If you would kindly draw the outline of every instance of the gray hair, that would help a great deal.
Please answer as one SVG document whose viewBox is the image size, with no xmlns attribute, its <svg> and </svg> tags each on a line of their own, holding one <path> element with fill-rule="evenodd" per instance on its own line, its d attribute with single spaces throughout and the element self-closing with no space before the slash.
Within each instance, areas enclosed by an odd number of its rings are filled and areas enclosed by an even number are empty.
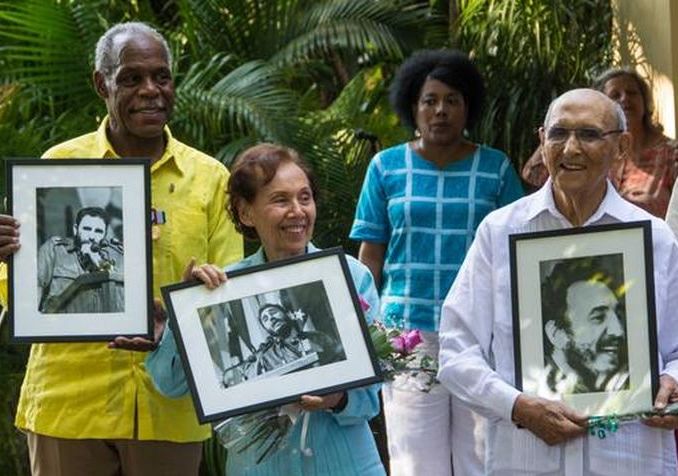
<svg viewBox="0 0 678 476">
<path fill-rule="evenodd" d="M 168 44 L 164 37 L 154 28 L 142 22 L 127 22 L 117 24 L 107 30 L 98 40 L 95 51 L 95 70 L 103 74 L 107 81 L 111 79 L 114 71 L 119 61 L 117 51 L 114 51 L 114 40 L 118 35 L 127 34 L 141 34 L 149 36 L 160 42 L 166 52 L 168 64 L 172 66 L 172 55 Z"/>
<path fill-rule="evenodd" d="M 617 128 L 623 131 L 627 131 L 627 122 L 626 117 L 622 108 L 620 104 L 610 99 L 605 96 L 612 104 L 614 115 L 616 116 L 617 124 Z M 551 102 L 548 108 L 544 121 L 543 126 L 545 130 L 550 123 L 552 112 L 555 105 L 562 96 L 560 96 Z"/>
</svg>

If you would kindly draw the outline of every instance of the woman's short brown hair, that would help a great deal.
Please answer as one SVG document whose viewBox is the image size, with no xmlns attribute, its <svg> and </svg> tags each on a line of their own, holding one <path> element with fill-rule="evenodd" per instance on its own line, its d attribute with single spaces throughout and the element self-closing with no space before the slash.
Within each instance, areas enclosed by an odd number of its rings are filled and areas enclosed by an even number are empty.
<svg viewBox="0 0 678 476">
<path fill-rule="evenodd" d="M 298 166 L 306 175 L 315 201 L 317 202 L 318 194 L 318 186 L 314 175 L 310 167 L 300 156 L 298 152 L 291 148 L 271 143 L 261 143 L 245 150 L 237 157 L 232 166 L 227 188 L 229 199 L 229 214 L 238 231 L 248 239 L 257 240 L 258 236 L 255 229 L 242 223 L 239 214 L 239 208 L 243 202 L 253 203 L 260 188 L 269 183 L 275 176 L 281 164 L 291 162 Z"/>
</svg>

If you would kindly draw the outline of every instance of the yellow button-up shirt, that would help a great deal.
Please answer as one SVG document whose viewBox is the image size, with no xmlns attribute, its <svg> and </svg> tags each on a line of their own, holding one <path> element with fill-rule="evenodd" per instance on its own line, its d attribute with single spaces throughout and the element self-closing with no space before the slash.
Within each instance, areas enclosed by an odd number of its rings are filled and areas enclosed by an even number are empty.
<svg viewBox="0 0 678 476">
<path fill-rule="evenodd" d="M 210 427 L 198 424 L 190 396 L 177 399 L 166 398 L 156 391 L 144 367 L 146 353 L 107 349 L 107 343 L 53 343 L 32 345 L 16 416 L 17 427 L 45 435 L 64 438 L 75 438 L 163 440 L 178 442 L 200 441 L 210 436 Z M 218 161 L 174 139 L 166 127 L 167 146 L 164 155 L 151 166 L 151 204 L 156 210 L 165 212 L 166 223 L 155 226 L 152 243 L 154 296 L 160 297 L 160 287 L 180 280 L 186 264 L 194 256 L 199 263 L 227 264 L 242 259 L 242 239 L 228 219 L 226 212 L 226 185 L 229 172 Z M 106 136 L 106 118 L 97 131 L 57 145 L 44 154 L 44 158 L 118 158 Z M 144 272 L 143 263 L 138 263 L 139 272 Z"/>
</svg>

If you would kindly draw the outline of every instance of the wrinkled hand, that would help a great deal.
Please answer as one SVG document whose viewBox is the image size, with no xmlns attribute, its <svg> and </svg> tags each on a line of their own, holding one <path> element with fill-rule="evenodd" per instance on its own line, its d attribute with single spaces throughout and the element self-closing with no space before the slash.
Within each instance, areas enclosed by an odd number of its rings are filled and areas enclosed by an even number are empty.
<svg viewBox="0 0 678 476">
<path fill-rule="evenodd" d="M 184 270 L 182 278 L 184 282 L 188 282 L 196 280 L 202 281 L 209 289 L 214 289 L 227 281 L 226 275 L 221 269 L 214 265 L 210 264 L 204 264 L 200 266 L 196 266 L 196 259 L 193 257 Z"/>
<path fill-rule="evenodd" d="M 0 261 L 6 261 L 8 257 L 20 248 L 19 239 L 19 223 L 13 216 L 0 214 Z"/>
<path fill-rule="evenodd" d="M 109 342 L 108 347 L 112 349 L 119 349 L 144 352 L 152 351 L 157 347 L 163 334 L 166 325 L 167 317 L 166 313 L 159 299 L 154 299 L 154 310 L 153 314 L 154 326 L 154 338 L 152 341 L 142 337 L 135 337 L 131 338 L 120 336 L 116 337 L 113 341 Z"/>
<path fill-rule="evenodd" d="M 529 430 L 549 445 L 556 445 L 586 433 L 588 422 L 587 417 L 559 402 L 547 400 L 539 397 L 528 396 L 524 394 L 520 394 L 514 403 L 512 418 L 514 422 Z"/>
<path fill-rule="evenodd" d="M 665 374 L 660 376 L 660 386 L 654 404 L 654 409 L 658 411 L 664 410 L 668 404 L 678 401 L 678 383 L 670 376 Z M 645 424 L 652 427 L 671 430 L 678 429 L 678 416 L 674 415 L 667 415 L 663 416 L 654 416 L 643 421 Z"/>
<path fill-rule="evenodd" d="M 299 404 L 302 410 L 309 411 L 328 410 L 333 409 L 338 405 L 345 393 L 346 392 L 339 392 L 321 396 L 303 395 Z"/>
</svg>

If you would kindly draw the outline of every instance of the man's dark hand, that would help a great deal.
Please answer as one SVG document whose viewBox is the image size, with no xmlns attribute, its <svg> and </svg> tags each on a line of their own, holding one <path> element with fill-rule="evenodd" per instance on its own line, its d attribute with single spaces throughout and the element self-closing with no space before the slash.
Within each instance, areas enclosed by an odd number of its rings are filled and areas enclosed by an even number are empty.
<svg viewBox="0 0 678 476">
<path fill-rule="evenodd" d="M 135 337 L 131 338 L 120 336 L 116 337 L 113 341 L 109 342 L 108 347 L 112 349 L 119 349 L 144 352 L 152 351 L 157 347 L 163 334 L 166 325 L 167 317 L 166 313 L 159 299 L 154 299 L 154 311 L 153 315 L 154 323 L 154 340 L 150 340 L 142 337 Z"/>
<path fill-rule="evenodd" d="M 19 223 L 13 216 L 0 214 L 0 261 L 6 261 L 8 257 L 20 248 L 19 239 Z"/>
<path fill-rule="evenodd" d="M 516 400 L 513 409 L 512 420 L 530 431 L 549 445 L 556 445 L 586 433 L 588 421 L 587 417 L 559 402 L 547 400 L 539 397 L 528 396 L 521 393 Z"/>
</svg>

